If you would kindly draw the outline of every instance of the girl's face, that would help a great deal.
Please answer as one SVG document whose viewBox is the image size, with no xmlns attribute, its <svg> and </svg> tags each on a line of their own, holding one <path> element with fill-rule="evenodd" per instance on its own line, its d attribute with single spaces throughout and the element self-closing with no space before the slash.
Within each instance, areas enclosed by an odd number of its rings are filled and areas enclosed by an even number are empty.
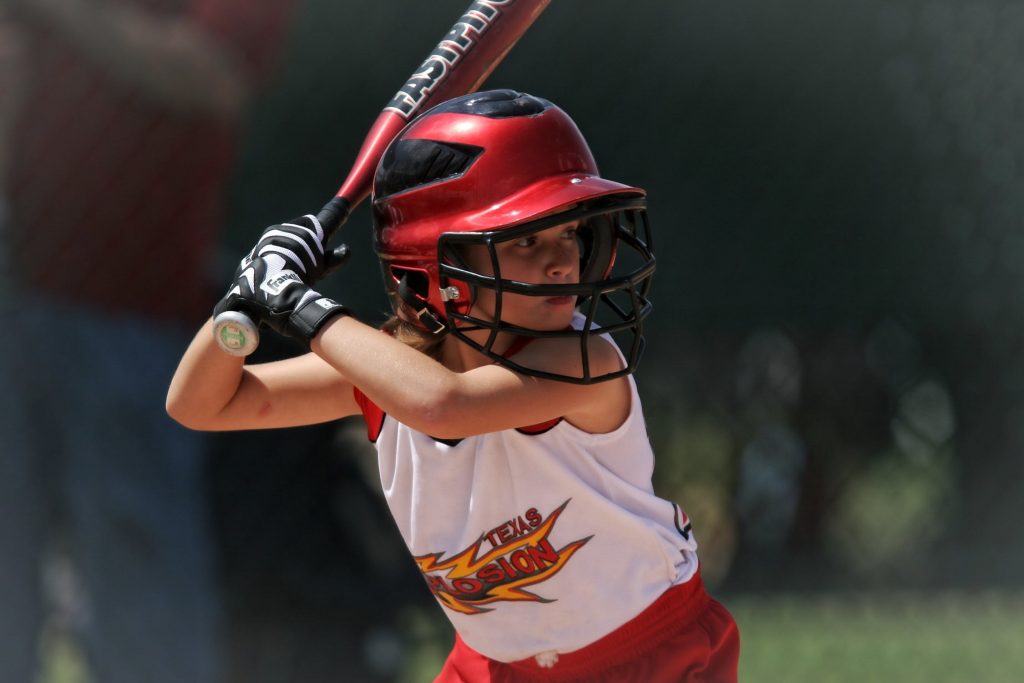
<svg viewBox="0 0 1024 683">
<path fill-rule="evenodd" d="M 502 278 L 533 284 L 577 284 L 579 280 L 580 248 L 577 232 L 578 222 L 570 222 L 495 245 Z M 570 324 L 576 304 L 576 296 L 541 297 L 503 292 L 501 318 L 506 323 L 532 329 L 549 331 L 563 329 Z M 473 307 L 473 315 L 494 321 L 495 292 L 489 288 L 479 287 Z M 493 276 L 493 270 L 487 248 L 483 246 L 474 246 L 467 250 L 466 258 L 470 266 L 479 273 Z"/>
</svg>

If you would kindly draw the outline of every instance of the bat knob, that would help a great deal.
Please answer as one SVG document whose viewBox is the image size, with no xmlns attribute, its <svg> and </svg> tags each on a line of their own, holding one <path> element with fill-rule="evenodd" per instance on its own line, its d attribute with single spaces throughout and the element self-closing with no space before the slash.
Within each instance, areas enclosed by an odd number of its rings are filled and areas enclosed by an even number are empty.
<svg viewBox="0 0 1024 683">
<path fill-rule="evenodd" d="M 215 339 L 219 347 L 226 353 L 236 356 L 247 356 L 254 352 L 259 344 L 259 332 L 255 323 L 246 314 L 235 311 L 224 311 L 215 317 L 213 330 Z"/>
</svg>

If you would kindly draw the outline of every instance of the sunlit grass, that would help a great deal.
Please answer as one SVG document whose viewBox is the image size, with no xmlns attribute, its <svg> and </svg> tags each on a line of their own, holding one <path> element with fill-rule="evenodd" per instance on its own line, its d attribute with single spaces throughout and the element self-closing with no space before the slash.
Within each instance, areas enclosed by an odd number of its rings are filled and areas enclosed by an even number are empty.
<svg viewBox="0 0 1024 683">
<path fill-rule="evenodd" d="M 877 594 L 857 596 L 742 598 L 727 601 L 741 629 L 741 680 L 753 683 L 844 683 L 848 682 L 937 683 L 1018 683 L 1024 680 L 1024 595 L 999 593 L 939 594 Z"/>
</svg>

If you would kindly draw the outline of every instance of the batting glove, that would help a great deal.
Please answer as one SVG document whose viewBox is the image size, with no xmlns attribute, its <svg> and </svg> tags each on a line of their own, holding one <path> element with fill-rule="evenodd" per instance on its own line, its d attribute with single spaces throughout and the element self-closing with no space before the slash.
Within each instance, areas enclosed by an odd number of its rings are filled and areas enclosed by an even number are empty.
<svg viewBox="0 0 1024 683">
<path fill-rule="evenodd" d="M 257 256 L 244 261 L 234 284 L 227 294 L 216 306 L 214 312 L 215 316 L 225 311 L 240 311 L 249 315 L 255 322 L 269 327 L 280 334 L 304 342 L 307 346 L 328 321 L 340 315 L 351 315 L 351 311 L 342 305 L 312 289 L 298 273 L 288 267 L 290 263 L 280 254 L 269 252 L 267 256 Z"/>
<path fill-rule="evenodd" d="M 276 255 L 284 259 L 285 267 L 297 273 L 304 283 L 312 285 L 339 268 L 348 257 L 348 248 L 344 244 L 330 251 L 325 245 L 338 225 L 323 225 L 318 217 L 310 213 L 283 223 L 270 226 L 265 230 L 252 250 L 241 260 L 238 271 L 240 274 L 255 258 Z"/>
</svg>

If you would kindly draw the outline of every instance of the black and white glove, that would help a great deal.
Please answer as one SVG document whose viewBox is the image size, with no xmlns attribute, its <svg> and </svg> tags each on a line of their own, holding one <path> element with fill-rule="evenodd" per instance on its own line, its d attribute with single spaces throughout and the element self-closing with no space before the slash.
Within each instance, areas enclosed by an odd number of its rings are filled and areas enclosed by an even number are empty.
<svg viewBox="0 0 1024 683">
<path fill-rule="evenodd" d="M 265 230 L 254 247 L 241 261 L 237 272 L 241 273 L 255 258 L 276 255 L 284 259 L 285 266 L 299 275 L 306 284 L 314 284 L 340 267 L 348 257 L 347 245 L 343 245 L 328 251 L 325 245 L 339 225 L 323 225 L 318 217 L 310 213 L 283 223 L 272 225 Z"/>
<path fill-rule="evenodd" d="M 308 345 L 326 323 L 339 315 L 351 315 L 351 311 L 342 305 L 312 289 L 297 272 L 291 269 L 285 257 L 275 252 L 268 252 L 267 256 L 257 256 L 243 261 L 235 282 L 227 294 L 216 306 L 214 312 L 215 316 L 225 311 L 240 311 L 246 313 L 256 322 L 267 326 L 280 334 L 300 341 Z"/>
</svg>

